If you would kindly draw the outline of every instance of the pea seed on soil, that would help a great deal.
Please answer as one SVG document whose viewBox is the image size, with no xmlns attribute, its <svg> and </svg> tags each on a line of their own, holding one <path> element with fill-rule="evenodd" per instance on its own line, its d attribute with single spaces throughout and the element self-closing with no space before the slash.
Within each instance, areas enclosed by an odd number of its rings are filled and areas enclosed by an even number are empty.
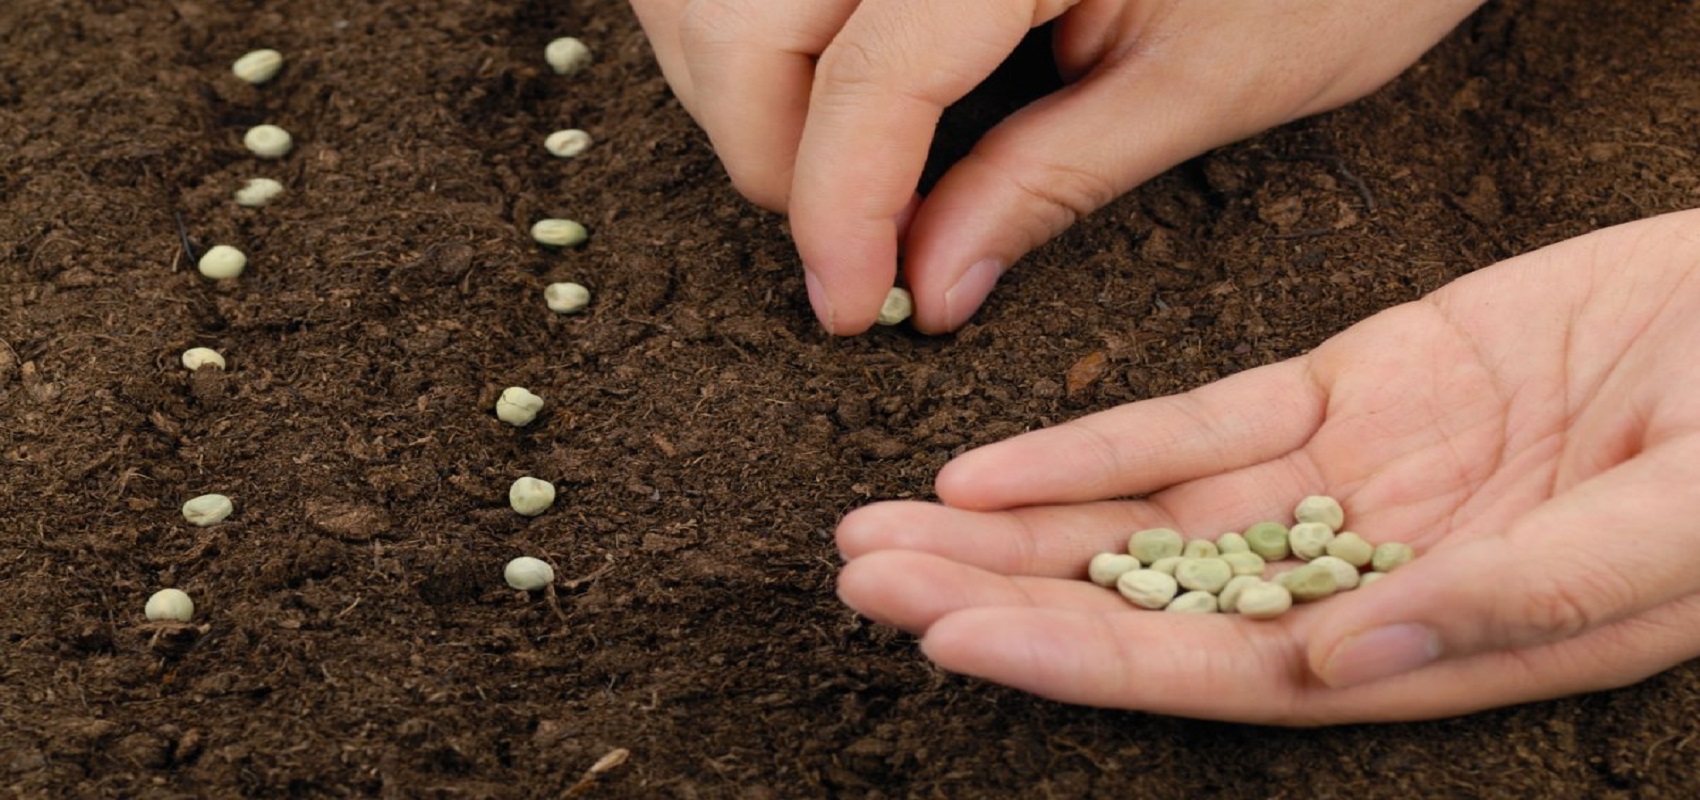
<svg viewBox="0 0 1700 800">
<path fill-rule="evenodd" d="M 1124 553 L 1096 553 L 1088 564 L 1089 579 L 1100 586 L 1112 586 L 1135 607 L 1193 613 L 1236 613 L 1248 619 L 1265 620 L 1280 617 L 1296 603 L 1316 602 L 1372 583 L 1415 556 L 1410 546 L 1392 541 L 1373 546 L 1353 531 L 1334 532 L 1346 522 L 1343 506 L 1333 497 L 1311 495 L 1295 506 L 1295 524 L 1264 520 L 1244 530 L 1219 534 L 1214 541 L 1202 538 L 1189 540 L 1172 528 L 1142 529 L 1129 535 Z M 1293 570 L 1277 571 L 1292 556 L 1305 562 Z"/>
</svg>

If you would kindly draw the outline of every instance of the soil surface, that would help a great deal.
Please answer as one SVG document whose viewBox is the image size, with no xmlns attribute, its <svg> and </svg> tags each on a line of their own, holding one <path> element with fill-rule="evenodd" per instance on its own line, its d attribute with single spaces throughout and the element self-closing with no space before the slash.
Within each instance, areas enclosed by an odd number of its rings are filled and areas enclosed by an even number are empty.
<svg viewBox="0 0 1700 800">
<path fill-rule="evenodd" d="M 420 0 L 398 3 L 12 0 L 0 4 L 0 587 L 0 787 L 14 797 L 360 796 L 421 797 L 1693 797 L 1700 771 L 1700 671 L 1690 664 L 1616 691 L 1419 724 L 1276 730 L 1065 706 L 931 669 L 908 637 L 861 621 L 834 598 L 833 525 L 843 512 L 876 499 L 927 497 L 936 469 L 961 450 L 1116 404 L 1166 394 L 1303 352 L 1355 321 L 1504 257 L 1615 223 L 1700 204 L 1700 9 L 1690 0 L 1493 2 L 1394 84 L 1348 109 L 1291 125 L 1176 168 L 1091 217 L 1014 269 L 976 322 L 949 338 L 890 328 L 839 341 L 816 328 L 782 220 L 742 202 L 662 80 L 629 10 L 613 0 Z M 941 127 L 943 157 L 1042 84 L 1012 80 L 979 91 Z M 554 600 L 507 589 L 501 565 L 521 553 L 547 558 L 563 580 Z M 561 496 L 550 513 L 525 519 L 507 509 L 507 485 L 524 473 L 554 480 Z M 582 219 L 592 232 L 584 248 L 552 253 L 531 243 L 526 228 L 544 215 Z M 598 56 L 587 73 L 562 79 L 542 63 L 543 44 L 561 34 L 582 36 Z M 507 385 L 526 385 L 549 401 L 537 423 L 514 430 L 489 412 Z M 162 586 L 186 588 L 198 606 L 190 626 L 147 623 L 142 603 Z M 260 121 L 286 126 L 298 143 L 287 159 L 263 163 L 242 149 L 242 132 Z M 196 274 L 191 253 L 236 244 L 252 259 L 241 279 L 213 283 Z M 260 88 L 233 79 L 230 62 L 262 45 L 288 55 L 283 73 Z M 563 318 L 544 309 L 540 290 L 557 279 L 585 283 L 596 295 L 587 313 Z M 185 525 L 178 507 L 207 491 L 234 497 L 236 515 L 209 529 Z M 288 193 L 262 210 L 235 206 L 231 192 L 255 175 L 282 180 Z M 597 144 L 574 161 L 551 158 L 540 141 L 561 127 L 587 128 Z M 224 352 L 230 369 L 188 374 L 176 359 L 197 344 Z M 630 759 L 582 785 L 588 767 L 619 747 Z"/>
</svg>

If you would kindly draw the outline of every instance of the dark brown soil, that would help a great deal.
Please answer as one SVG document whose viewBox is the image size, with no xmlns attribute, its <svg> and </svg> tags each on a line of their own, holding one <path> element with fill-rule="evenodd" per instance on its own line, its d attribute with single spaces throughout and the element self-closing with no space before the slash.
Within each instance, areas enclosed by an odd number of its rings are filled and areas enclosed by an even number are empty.
<svg viewBox="0 0 1700 800">
<path fill-rule="evenodd" d="M 0 787 L 17 797 L 562 797 L 604 753 L 628 747 L 632 757 L 580 792 L 605 797 L 1693 797 L 1700 778 L 1700 672 L 1692 664 L 1623 690 L 1424 724 L 1275 731 L 1058 705 L 930 669 L 908 637 L 864 623 L 835 600 L 832 528 L 843 511 L 879 498 L 927 497 L 937 467 L 964 448 L 1301 353 L 1352 322 L 1506 256 L 1607 225 L 1700 203 L 1700 10 L 1691 0 L 1494 2 L 1394 85 L 1350 109 L 1287 127 L 1175 169 L 1089 219 L 1012 272 L 978 320 L 956 336 L 928 339 L 897 329 L 834 341 L 815 328 L 782 221 L 743 203 L 662 81 L 629 11 L 613 0 L 420 0 L 402 3 L 7 0 L 0 4 L 0 587 Z M 574 586 L 551 603 L 506 589 L 500 567 L 520 553 L 547 557 Z M 180 235 L 195 249 L 233 242 L 252 256 L 247 275 L 218 285 L 196 275 Z M 521 473 L 554 479 L 562 496 L 552 513 L 526 520 L 506 509 L 506 485 Z M 585 37 L 599 57 L 589 74 L 561 80 L 541 63 L 543 43 L 564 33 Z M 545 214 L 583 219 L 593 234 L 581 251 L 542 252 L 525 229 Z M 514 431 L 489 413 L 497 392 L 528 385 L 551 403 L 533 427 Z M 258 163 L 240 147 L 243 130 L 265 120 L 294 131 L 299 148 L 281 163 Z M 200 607 L 189 628 L 146 623 L 141 604 L 161 586 L 185 587 Z M 278 47 L 291 60 L 272 85 L 241 85 L 227 65 L 255 46 Z M 234 497 L 238 513 L 216 528 L 187 527 L 177 509 L 187 497 L 216 490 Z M 588 314 L 559 319 L 542 306 L 541 287 L 568 278 L 597 293 Z M 289 193 L 262 211 L 235 207 L 229 193 L 255 174 L 283 180 Z M 568 125 L 590 129 L 599 144 L 575 162 L 552 159 L 540 139 Z M 946 125 L 948 153 L 1009 96 L 998 89 Z M 194 344 L 224 351 L 230 371 L 187 375 L 175 359 Z"/>
</svg>

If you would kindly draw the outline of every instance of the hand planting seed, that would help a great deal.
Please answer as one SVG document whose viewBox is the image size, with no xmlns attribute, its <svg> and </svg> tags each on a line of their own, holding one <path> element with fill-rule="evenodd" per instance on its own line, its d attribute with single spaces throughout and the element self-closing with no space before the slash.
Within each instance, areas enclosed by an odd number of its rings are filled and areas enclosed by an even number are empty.
<svg viewBox="0 0 1700 800">
<path fill-rule="evenodd" d="M 509 561 L 504 569 L 504 579 L 512 588 L 523 591 L 533 591 L 545 588 L 554 582 L 555 576 L 553 568 L 547 563 L 534 557 L 522 556 Z"/>
<path fill-rule="evenodd" d="M 269 178 L 255 178 L 247 181 L 243 187 L 235 192 L 234 197 L 235 201 L 239 206 L 248 207 L 261 207 L 284 192 L 284 186 L 279 182 Z"/>
<path fill-rule="evenodd" d="M 1227 532 L 1219 536 L 1216 543 L 1219 553 L 1225 555 L 1235 553 L 1252 553 L 1251 548 L 1245 537 L 1237 532 Z"/>
<path fill-rule="evenodd" d="M 1347 531 L 1336 534 L 1324 547 L 1327 555 L 1339 558 L 1356 567 L 1361 568 L 1369 564 L 1373 557 L 1374 547 L 1354 532 Z"/>
<path fill-rule="evenodd" d="M 545 60 L 557 75 L 571 75 L 587 67 L 592 61 L 592 55 L 588 47 L 579 39 L 572 37 L 562 37 L 549 42 L 545 49 Z"/>
<path fill-rule="evenodd" d="M 1173 600 L 1165 607 L 1164 611 L 1183 613 L 1218 613 L 1218 598 L 1208 591 L 1194 590 L 1180 595 Z"/>
<path fill-rule="evenodd" d="M 1307 564 L 1296 569 L 1277 576 L 1274 582 L 1284 587 L 1297 602 L 1311 602 L 1331 596 L 1337 590 L 1337 583 L 1333 572 L 1325 566 Z M 1241 601 L 1245 600 L 1242 592 Z"/>
<path fill-rule="evenodd" d="M 590 293 L 587 288 L 577 283 L 563 282 L 549 284 L 544 291 L 544 296 L 547 307 L 552 311 L 559 314 L 573 314 L 587 307 L 590 300 Z"/>
<path fill-rule="evenodd" d="M 556 491 L 553 485 L 546 481 L 529 476 L 516 479 L 510 487 L 509 497 L 510 504 L 514 511 L 527 517 L 540 515 L 552 505 L 556 497 Z"/>
<path fill-rule="evenodd" d="M 1339 531 L 1343 525 L 1344 513 L 1341 505 L 1336 499 L 1326 496 L 1306 496 L 1295 506 L 1294 517 L 1300 523 L 1319 523 L 1327 525 L 1332 531 Z"/>
<path fill-rule="evenodd" d="M 1122 574 L 1140 568 L 1138 560 L 1130 555 L 1117 553 L 1103 552 L 1095 555 L 1088 564 L 1088 574 L 1091 581 L 1096 584 L 1107 588 L 1114 587 Z"/>
<path fill-rule="evenodd" d="M 234 507 L 230 498 L 221 494 L 206 494 L 191 499 L 182 506 L 182 513 L 185 519 L 193 525 L 204 527 L 216 524 L 227 518 L 233 513 Z"/>
<path fill-rule="evenodd" d="M 1278 561 L 1289 557 L 1290 553 L 1287 526 L 1277 522 L 1263 522 L 1252 525 L 1245 531 L 1244 536 L 1251 551 L 1267 561 Z"/>
<path fill-rule="evenodd" d="M 1247 586 L 1263 583 L 1261 576 L 1247 575 L 1239 575 L 1230 580 L 1223 588 L 1218 597 L 1219 610 L 1224 613 L 1233 613 L 1237 610 L 1239 596 Z"/>
<path fill-rule="evenodd" d="M 1296 523 L 1288 532 L 1288 540 L 1293 555 L 1306 560 L 1314 559 L 1324 554 L 1327 543 L 1335 536 L 1333 530 L 1323 523 Z"/>
<path fill-rule="evenodd" d="M 1190 591 L 1220 592 L 1233 576 L 1233 571 L 1227 562 L 1217 557 L 1205 557 L 1203 558 L 1186 558 L 1176 567 L 1175 575 L 1178 585 Z"/>
<path fill-rule="evenodd" d="M 496 416 L 502 421 L 516 427 L 522 427 L 534 421 L 544 404 L 543 399 L 524 388 L 515 386 L 506 388 L 495 403 Z"/>
<path fill-rule="evenodd" d="M 1310 564 L 1314 566 L 1319 566 L 1329 570 L 1334 575 L 1337 591 L 1345 591 L 1358 587 L 1360 580 L 1360 574 L 1357 567 L 1338 557 L 1324 555 L 1312 560 Z"/>
<path fill-rule="evenodd" d="M 248 259 L 243 252 L 234 247 L 226 245 L 215 245 L 202 255 L 198 262 L 198 271 L 206 277 L 213 279 L 228 279 L 237 277 L 244 272 Z"/>
<path fill-rule="evenodd" d="M 147 619 L 151 621 L 172 621 L 187 622 L 193 617 L 194 605 L 191 598 L 183 591 L 173 588 L 168 588 L 157 591 L 149 597 L 145 604 L 144 612 Z"/>
<path fill-rule="evenodd" d="M 876 321 L 879 325 L 894 326 L 908 319 L 913 314 L 913 298 L 909 290 L 899 287 L 892 287 L 882 305 Z"/>
<path fill-rule="evenodd" d="M 592 145 L 592 138 L 588 132 L 578 129 L 567 129 L 553 132 L 545 139 L 544 146 L 553 155 L 560 158 L 573 158 L 585 152 Z"/>
<path fill-rule="evenodd" d="M 1375 572 L 1387 573 L 1410 561 L 1414 556 L 1414 551 L 1409 545 L 1391 542 L 1377 545 L 1374 550 L 1371 562 L 1372 567 Z"/>
<path fill-rule="evenodd" d="M 187 349 L 181 356 L 181 364 L 190 371 L 195 371 L 205 366 L 209 366 L 222 370 L 226 368 L 226 361 L 220 354 L 209 348 L 201 347 Z"/>
<path fill-rule="evenodd" d="M 1285 587 L 1271 582 L 1260 582 L 1246 586 L 1237 596 L 1236 611 L 1244 617 L 1261 620 L 1277 617 L 1289 610 L 1293 603 L 1293 596 Z"/>
<path fill-rule="evenodd" d="M 1183 547 L 1182 556 L 1186 558 L 1213 558 L 1221 555 L 1215 543 L 1201 539 L 1195 539 L 1185 543 Z"/>
<path fill-rule="evenodd" d="M 1181 556 L 1184 544 L 1181 534 L 1173 529 L 1165 528 L 1155 528 L 1138 531 L 1129 537 L 1128 553 L 1138 558 L 1143 565 L 1149 566 L 1162 558 Z"/>
<path fill-rule="evenodd" d="M 270 81 L 280 70 L 284 62 L 282 54 L 272 49 L 258 49 L 245 54 L 233 63 L 232 70 L 236 77 L 250 84 L 259 85 Z"/>
<path fill-rule="evenodd" d="M 284 158 L 291 150 L 294 144 L 291 135 L 280 127 L 268 124 L 262 124 L 249 129 L 244 136 L 243 141 L 245 146 L 258 157 L 269 159 Z"/>
<path fill-rule="evenodd" d="M 1116 587 L 1121 594 L 1136 606 L 1153 610 L 1165 608 L 1175 597 L 1179 587 L 1175 578 L 1169 575 L 1151 570 L 1143 569 L 1125 573 L 1117 580 Z"/>
<path fill-rule="evenodd" d="M 551 218 L 540 220 L 531 227 L 531 234 L 534 240 L 543 245 L 550 247 L 573 247 L 585 242 L 589 234 L 583 225 L 573 220 Z"/>
</svg>

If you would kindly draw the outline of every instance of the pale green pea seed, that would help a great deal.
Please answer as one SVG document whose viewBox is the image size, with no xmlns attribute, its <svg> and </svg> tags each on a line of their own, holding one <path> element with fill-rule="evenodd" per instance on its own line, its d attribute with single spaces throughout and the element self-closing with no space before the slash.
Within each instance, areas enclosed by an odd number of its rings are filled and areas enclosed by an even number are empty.
<svg viewBox="0 0 1700 800">
<path fill-rule="evenodd" d="M 1310 602 L 1323 599 L 1335 593 L 1337 586 L 1335 575 L 1325 566 L 1307 564 L 1277 577 L 1276 582 L 1288 590 L 1296 602 Z"/>
<path fill-rule="evenodd" d="M 1207 540 L 1198 539 L 1186 542 L 1183 548 L 1182 556 L 1188 558 L 1212 558 L 1220 555 L 1219 551 L 1214 543 Z"/>
<path fill-rule="evenodd" d="M 1089 563 L 1088 570 L 1089 578 L 1093 583 L 1107 588 L 1114 587 L 1118 578 L 1124 573 L 1140 568 L 1138 560 L 1127 554 L 1104 552 L 1095 555 Z"/>
<path fill-rule="evenodd" d="M 1277 522 L 1261 522 L 1251 526 L 1245 531 L 1244 536 L 1251 551 L 1268 561 L 1277 561 L 1287 558 L 1290 554 L 1287 526 Z"/>
<path fill-rule="evenodd" d="M 1182 594 L 1175 598 L 1165 607 L 1165 611 L 1181 613 L 1216 613 L 1219 609 L 1219 604 L 1216 596 L 1207 591 L 1195 590 Z"/>
<path fill-rule="evenodd" d="M 1167 574 L 1173 576 L 1178 565 L 1185 560 L 1183 556 L 1172 556 L 1159 559 L 1150 565 L 1149 569 Z"/>
<path fill-rule="evenodd" d="M 1175 576 L 1180 586 L 1193 591 L 1220 592 L 1233 576 L 1233 571 L 1229 563 L 1218 557 L 1205 557 L 1203 558 L 1186 558 L 1176 567 Z"/>
<path fill-rule="evenodd" d="M 1300 523 L 1293 526 L 1288 533 L 1289 544 L 1293 555 L 1308 561 L 1323 555 L 1327 544 L 1334 536 L 1333 530 L 1323 523 Z"/>
<path fill-rule="evenodd" d="M 1301 523 L 1319 523 L 1327 525 L 1333 532 L 1343 528 L 1344 514 L 1341 504 L 1333 497 L 1316 495 L 1303 498 L 1294 509 L 1294 518 Z"/>
<path fill-rule="evenodd" d="M 1139 559 L 1142 564 L 1148 566 L 1163 558 L 1181 555 L 1184 544 L 1180 533 L 1170 528 L 1155 528 L 1138 531 L 1131 535 L 1128 544 L 1128 553 Z"/>
<path fill-rule="evenodd" d="M 1276 583 L 1262 582 L 1247 586 L 1240 592 L 1237 598 L 1236 610 L 1243 616 L 1252 619 L 1269 619 L 1279 616 L 1289 610 L 1293 602 L 1293 597 L 1286 588 Z"/>
<path fill-rule="evenodd" d="M 1220 558 L 1229 564 L 1235 576 L 1256 576 L 1261 577 L 1267 565 L 1263 558 L 1252 552 L 1236 552 L 1223 554 Z"/>
<path fill-rule="evenodd" d="M 1220 535 L 1216 541 L 1217 548 L 1222 555 L 1234 553 L 1251 553 L 1249 544 L 1243 535 L 1237 532 L 1227 532 Z"/>
<path fill-rule="evenodd" d="M 1368 572 L 1360 575 L 1359 588 L 1361 589 L 1370 585 L 1382 579 L 1387 574 L 1380 572 Z"/>
<path fill-rule="evenodd" d="M 1237 608 L 1238 598 L 1246 587 L 1264 582 L 1259 576 L 1249 575 L 1240 575 L 1231 579 L 1223 588 L 1219 595 L 1219 610 L 1225 613 L 1234 613 Z"/>
<path fill-rule="evenodd" d="M 1358 587 L 1360 576 L 1358 568 L 1338 557 L 1323 555 L 1311 561 L 1311 565 L 1324 567 L 1334 575 L 1338 592 L 1348 590 Z"/>
<path fill-rule="evenodd" d="M 1327 555 L 1339 558 L 1361 569 L 1372 561 L 1374 547 L 1354 532 L 1344 531 L 1336 534 L 1324 547 Z"/>
<path fill-rule="evenodd" d="M 1123 596 L 1136 606 L 1153 610 L 1165 608 L 1178 592 L 1178 585 L 1175 578 L 1169 575 L 1151 570 L 1142 569 L 1125 573 L 1117 580 L 1116 588 Z"/>
<path fill-rule="evenodd" d="M 1409 545 L 1395 542 L 1390 542 L 1377 545 L 1374 550 L 1371 563 L 1373 571 L 1385 573 L 1392 571 L 1413 559 L 1415 555 L 1414 551 Z"/>
</svg>

